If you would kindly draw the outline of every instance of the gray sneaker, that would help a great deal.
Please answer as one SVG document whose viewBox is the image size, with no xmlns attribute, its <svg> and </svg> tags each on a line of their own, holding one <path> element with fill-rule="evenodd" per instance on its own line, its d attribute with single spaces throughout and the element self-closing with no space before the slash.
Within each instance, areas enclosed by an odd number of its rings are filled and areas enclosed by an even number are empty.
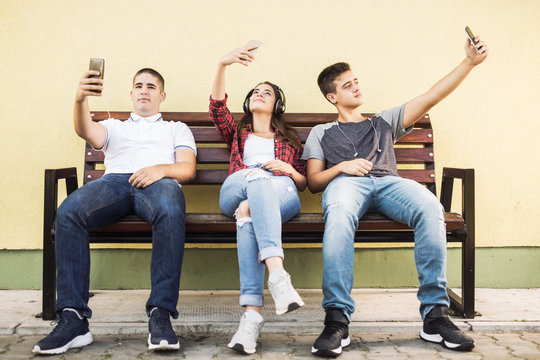
<svg viewBox="0 0 540 360">
<path fill-rule="evenodd" d="M 289 274 L 285 272 L 283 275 L 274 282 L 268 281 L 268 288 L 270 292 L 275 303 L 276 313 L 277 315 L 281 315 L 299 308 L 299 307 L 304 306 L 304 303 L 299 295 L 295 289 L 293 288 Z"/>
<path fill-rule="evenodd" d="M 256 352 L 256 346 L 259 333 L 265 321 L 259 322 L 255 321 L 247 317 L 246 313 L 244 313 L 241 318 L 238 330 L 237 331 L 228 345 L 229 348 L 233 349 L 242 354 L 252 354 Z"/>
</svg>

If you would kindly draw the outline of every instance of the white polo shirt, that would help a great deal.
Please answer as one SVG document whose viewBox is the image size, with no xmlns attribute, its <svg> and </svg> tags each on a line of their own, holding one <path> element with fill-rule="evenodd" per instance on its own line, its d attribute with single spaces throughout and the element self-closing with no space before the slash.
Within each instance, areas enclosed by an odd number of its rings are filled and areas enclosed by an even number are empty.
<svg viewBox="0 0 540 360">
<path fill-rule="evenodd" d="M 104 164 L 106 169 L 104 174 L 113 173 L 133 173 L 142 168 L 150 166 L 176 163 L 175 151 L 181 148 L 186 148 L 196 153 L 196 147 L 193 135 L 188 126 L 181 122 L 164 121 L 160 113 L 146 118 L 131 113 L 130 118 L 124 121 L 111 118 L 100 122 L 105 128 L 107 132 L 107 137 L 104 145 L 101 149 L 105 154 Z"/>
</svg>

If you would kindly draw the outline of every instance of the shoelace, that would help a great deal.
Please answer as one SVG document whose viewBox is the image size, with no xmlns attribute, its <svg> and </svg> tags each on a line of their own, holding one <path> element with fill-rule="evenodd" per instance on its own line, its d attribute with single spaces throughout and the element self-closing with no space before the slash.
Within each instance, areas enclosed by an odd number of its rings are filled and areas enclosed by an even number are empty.
<svg viewBox="0 0 540 360">
<path fill-rule="evenodd" d="M 55 327 L 52 331 L 49 336 L 52 336 L 58 332 L 63 327 L 69 323 L 69 319 L 65 317 L 61 317 L 59 320 L 55 320 L 51 321 L 50 325 Z"/>
<path fill-rule="evenodd" d="M 170 323 L 168 318 L 165 314 L 159 313 L 158 313 L 155 319 L 155 323 L 156 327 L 161 328 L 168 328 L 168 326 Z"/>
<path fill-rule="evenodd" d="M 282 277 L 276 282 L 270 285 L 272 286 L 272 287 L 277 289 L 278 293 L 282 294 L 288 291 L 292 288 L 292 285 L 290 281 L 287 281 L 290 279 L 290 275 L 286 273 L 286 275 Z"/>
<path fill-rule="evenodd" d="M 246 319 L 242 319 L 244 320 L 240 322 L 240 326 L 239 327 L 240 331 L 248 334 L 251 335 L 257 332 L 258 328 L 258 323 L 249 321 Z"/>
</svg>

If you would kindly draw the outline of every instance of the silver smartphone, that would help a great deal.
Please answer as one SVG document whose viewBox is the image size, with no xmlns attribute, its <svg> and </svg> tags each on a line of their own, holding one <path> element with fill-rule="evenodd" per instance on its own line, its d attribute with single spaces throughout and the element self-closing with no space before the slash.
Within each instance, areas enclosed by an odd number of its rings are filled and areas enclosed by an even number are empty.
<svg viewBox="0 0 540 360">
<path fill-rule="evenodd" d="M 90 75 L 89 78 L 94 78 L 101 79 L 101 81 L 104 77 L 104 64 L 105 60 L 101 58 L 90 58 L 89 70 L 93 70 L 97 71 L 101 74 L 99 75 Z M 89 90 L 97 93 L 101 93 L 101 91 L 95 90 Z"/>
<path fill-rule="evenodd" d="M 249 40 L 244 47 L 244 49 L 248 50 L 251 54 L 253 54 L 262 46 L 262 42 L 255 40 Z"/>
<path fill-rule="evenodd" d="M 471 43 L 475 48 L 478 53 L 479 51 L 479 50 L 477 46 L 476 47 L 475 36 L 472 32 L 468 26 L 467 27 L 466 25 L 465 30 L 469 38 Z"/>
</svg>

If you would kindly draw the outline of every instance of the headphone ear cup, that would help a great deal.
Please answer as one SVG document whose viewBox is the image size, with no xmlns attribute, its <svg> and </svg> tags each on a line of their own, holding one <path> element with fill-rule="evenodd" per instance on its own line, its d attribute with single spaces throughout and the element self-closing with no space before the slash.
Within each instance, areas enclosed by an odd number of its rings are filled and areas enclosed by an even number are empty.
<svg viewBox="0 0 540 360">
<path fill-rule="evenodd" d="M 274 109 L 273 111 L 275 116 L 281 115 L 283 113 L 283 109 L 281 101 L 281 99 L 278 99 L 275 103 Z"/>
<path fill-rule="evenodd" d="M 276 102 L 274 108 L 274 113 L 276 116 L 284 113 L 286 108 L 285 101 L 285 96 L 281 88 L 280 87 L 276 85 L 279 94 L 279 98 Z"/>
<path fill-rule="evenodd" d="M 246 96 L 246 97 L 243 104 L 243 109 L 244 113 L 251 114 L 249 106 L 250 102 L 250 99 L 253 93 L 254 89 L 253 89 L 251 90 L 250 90 Z"/>
</svg>

